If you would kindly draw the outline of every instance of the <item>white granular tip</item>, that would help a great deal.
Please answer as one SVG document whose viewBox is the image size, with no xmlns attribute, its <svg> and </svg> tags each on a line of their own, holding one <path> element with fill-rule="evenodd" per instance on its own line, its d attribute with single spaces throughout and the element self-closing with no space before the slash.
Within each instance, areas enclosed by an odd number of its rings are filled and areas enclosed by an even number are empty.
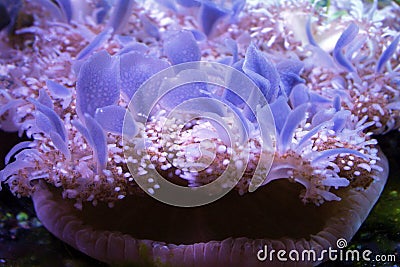
<svg viewBox="0 0 400 267">
<path fill-rule="evenodd" d="M 155 192 L 153 188 L 149 188 L 147 191 L 151 194 L 154 194 Z"/>
<path fill-rule="evenodd" d="M 169 169 L 171 166 L 171 164 L 165 164 L 167 165 L 163 165 L 160 167 L 162 171 L 163 169 L 164 171 Z"/>
<path fill-rule="evenodd" d="M 238 169 L 242 169 L 243 167 L 243 162 L 241 160 L 237 160 L 235 163 L 236 168 Z"/>
<path fill-rule="evenodd" d="M 144 175 L 148 173 L 146 170 L 142 169 L 140 169 L 138 173 L 140 176 Z"/>
<path fill-rule="evenodd" d="M 347 165 L 351 167 L 355 164 L 351 161 L 348 161 L 347 164 Z"/>
<path fill-rule="evenodd" d="M 220 145 L 217 150 L 218 153 L 225 153 L 227 149 L 225 145 Z"/>
<path fill-rule="evenodd" d="M 372 168 L 371 167 L 371 166 L 365 163 L 361 163 L 357 165 L 359 166 L 358 167 L 362 168 L 368 171 L 369 172 L 370 172 Z"/>
</svg>

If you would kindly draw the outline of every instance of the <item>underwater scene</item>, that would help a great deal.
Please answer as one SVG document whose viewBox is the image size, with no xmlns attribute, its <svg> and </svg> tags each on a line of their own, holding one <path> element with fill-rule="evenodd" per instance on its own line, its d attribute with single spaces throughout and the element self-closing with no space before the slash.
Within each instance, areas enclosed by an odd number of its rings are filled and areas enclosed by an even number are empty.
<svg viewBox="0 0 400 267">
<path fill-rule="evenodd" d="M 400 266 L 400 2 L 387 0 L 325 0 L 0 0 L 0 266 L 85 266 L 251 267 L 266 266 Z"/>
</svg>

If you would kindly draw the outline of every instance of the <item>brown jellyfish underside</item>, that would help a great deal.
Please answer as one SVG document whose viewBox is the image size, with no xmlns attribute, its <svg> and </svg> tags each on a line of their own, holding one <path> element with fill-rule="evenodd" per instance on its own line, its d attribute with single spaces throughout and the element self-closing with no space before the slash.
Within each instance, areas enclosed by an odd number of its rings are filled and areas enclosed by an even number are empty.
<svg viewBox="0 0 400 267">
<path fill-rule="evenodd" d="M 388 174 L 387 158 L 380 152 L 380 165 L 385 170 L 378 174 L 381 180 L 373 182 L 367 190 L 341 189 L 334 192 L 343 200 L 327 202 L 318 207 L 313 204 L 303 204 L 299 198 L 302 187 L 285 179 L 277 180 L 252 192 L 239 197 L 238 192 L 232 191 L 218 201 L 201 207 L 191 208 L 180 208 L 166 205 L 148 196 L 131 196 L 117 202 L 113 208 L 108 208 L 106 204 L 100 203 L 95 207 L 89 203 L 84 203 L 82 211 L 75 209 L 73 200 L 62 199 L 60 190 L 41 182 L 32 197 L 38 217 L 49 231 L 68 244 L 94 258 L 112 265 L 135 266 L 252 266 L 293 266 L 294 262 L 277 262 L 276 256 L 274 262 L 262 261 L 257 260 L 257 252 L 267 244 L 268 250 L 295 249 L 301 253 L 304 249 L 313 249 L 317 252 L 330 247 L 337 248 L 336 243 L 340 237 L 349 241 L 354 235 L 373 207 L 384 187 Z M 310 262 L 297 262 L 296 266 L 310 266 L 319 264 Z"/>
</svg>

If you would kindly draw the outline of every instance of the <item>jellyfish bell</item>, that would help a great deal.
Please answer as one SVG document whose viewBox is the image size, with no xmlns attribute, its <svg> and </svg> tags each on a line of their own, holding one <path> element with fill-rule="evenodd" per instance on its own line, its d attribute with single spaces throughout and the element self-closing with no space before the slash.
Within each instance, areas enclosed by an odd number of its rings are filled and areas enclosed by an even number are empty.
<svg viewBox="0 0 400 267">
<path fill-rule="evenodd" d="M 366 190 L 343 188 L 335 192 L 342 201 L 332 201 L 319 206 L 302 203 L 298 197 L 301 186 L 283 179 L 274 181 L 252 193 L 240 197 L 234 190 L 218 201 L 196 208 L 180 208 L 164 204 L 145 194 L 131 195 L 116 202 L 114 208 L 109 208 L 104 202 L 95 206 L 85 202 L 81 210 L 75 209 L 73 200 L 63 198 L 60 189 L 40 181 L 37 185 L 32 197 L 38 217 L 50 232 L 73 247 L 96 259 L 112 264 L 136 264 L 140 266 L 216 266 L 220 265 L 241 266 L 265 266 L 278 264 L 276 257 L 273 262 L 263 262 L 258 260 L 257 253 L 266 246 L 271 250 L 296 250 L 300 253 L 306 249 L 312 249 L 317 253 L 330 248 L 337 248 L 337 239 L 350 240 L 362 223 L 377 200 L 386 181 L 388 170 L 386 158 L 380 154 L 383 171 L 379 173 L 380 180 L 375 182 Z M 306 261 L 297 263 L 303 266 L 312 266 L 326 259 L 314 262 Z M 281 263 L 291 267 L 292 262 Z"/>
<path fill-rule="evenodd" d="M 133 4 L 127 9 L 123 9 L 123 1 L 118 1 L 108 27 L 80 52 L 81 45 L 72 46 L 36 65 L 34 76 L 56 77 L 66 88 L 51 82 L 46 83 L 47 88 L 59 102 L 53 103 L 42 89 L 42 80 L 27 80 L 29 86 L 19 100 L 1 93 L 0 102 L 10 104 L 0 109 L 0 115 L 17 111 L 22 125 L 15 125 L 33 137 L 33 141 L 25 142 L 11 151 L 8 159 L 15 153 L 15 162 L 7 161 L 7 167 L 0 172 L 0 181 L 7 184 L 17 196 L 32 196 L 38 216 L 48 230 L 60 239 L 92 257 L 114 265 L 126 264 L 144 266 L 263 266 L 280 264 L 277 259 L 265 259 L 260 251 L 296 250 L 300 252 L 310 249 L 317 251 L 338 247 L 337 240 L 351 239 L 379 197 L 388 175 L 387 161 L 366 130 L 375 123 L 367 119 L 355 120 L 344 104 L 355 100 L 345 97 L 347 93 L 318 95 L 318 90 L 310 91 L 303 78 L 302 68 L 315 67 L 316 77 L 332 70 L 334 74 L 357 64 L 341 60 L 361 45 L 352 26 L 336 48 L 335 57 L 316 49 L 326 62 L 319 60 L 305 66 L 299 59 L 304 53 L 293 36 L 280 29 L 273 19 L 264 20 L 271 15 L 276 19 L 281 13 L 271 14 L 262 5 L 239 20 L 238 29 L 250 30 L 254 43 L 243 53 L 244 47 L 251 42 L 235 30 L 225 32 L 215 28 L 222 18 L 234 18 L 244 2 L 239 0 L 229 16 L 225 16 L 217 5 L 206 6 L 216 12 L 215 23 L 202 25 L 204 37 L 194 30 L 178 30 L 172 35 L 176 40 L 165 40 L 164 31 L 169 25 L 156 29 L 151 15 L 146 23 L 147 35 L 127 21 Z M 253 81 L 261 91 L 261 96 L 234 79 L 224 87 L 237 84 L 239 97 L 226 90 L 209 90 L 200 86 L 195 96 L 206 100 L 211 106 L 198 101 L 196 110 L 209 119 L 189 117 L 190 126 L 185 123 L 188 112 L 179 111 L 180 119 L 168 134 L 156 129 L 156 121 L 143 120 L 145 112 L 136 112 L 160 95 L 171 80 L 153 86 L 162 90 L 140 92 L 139 86 L 153 75 L 175 63 L 196 61 L 208 53 L 198 48 L 207 33 L 218 41 L 227 36 L 239 39 L 224 42 L 233 56 L 226 61 Z M 179 207 L 158 201 L 151 196 L 162 187 L 153 176 L 146 176 L 152 168 L 168 179 L 190 189 L 188 197 L 199 188 L 213 184 L 213 190 L 229 188 L 217 200 L 193 207 Z M 392 36 L 376 67 L 378 78 L 391 68 L 399 38 Z M 158 147 L 159 134 L 167 137 L 173 133 L 181 145 L 171 159 Z M 59 32 L 72 31 L 53 24 L 50 38 L 39 38 L 37 43 L 44 55 L 58 46 L 45 40 L 58 40 Z M 174 107 L 176 99 L 186 101 L 193 91 L 183 87 L 159 105 L 166 109 Z M 113 36 L 127 27 L 142 37 L 151 35 L 141 43 L 134 43 L 129 36 L 119 36 L 118 46 Z M 70 68 L 71 54 L 82 60 L 75 67 L 77 76 L 76 90 L 70 90 Z M 132 140 L 133 155 L 124 156 L 123 129 L 122 121 L 128 126 L 124 133 Z M 198 78 L 200 63 L 194 62 L 194 69 L 177 78 L 174 70 L 172 80 L 184 81 L 193 74 Z M 344 89 L 347 79 L 356 79 L 355 74 L 345 78 L 334 76 L 333 89 Z M 218 60 L 221 55 L 212 42 L 202 42 L 212 53 L 206 59 Z M 132 95 L 139 95 L 140 99 L 132 109 L 134 114 L 126 115 L 125 110 Z M 271 57 L 257 47 L 279 50 L 279 56 Z M 302 261 L 304 266 L 316 265 L 327 258 Z M 48 68 L 47 62 L 58 62 L 63 68 Z M 269 133 L 274 133 L 256 138 L 251 134 L 258 131 Z M 230 183 L 217 183 L 224 172 Z M 143 189 L 134 181 L 145 176 Z M 164 41 L 162 57 L 159 50 L 158 38 Z M 105 51 L 92 53 L 106 46 L 112 55 Z M 221 108 L 213 103 L 214 99 L 225 105 Z M 165 119 L 164 114 L 155 112 L 151 114 Z M 290 3 L 292 9 L 299 7 L 300 3 Z M 327 63 L 323 72 L 319 68 L 321 63 Z M 28 96 L 34 97 L 38 93 L 40 98 L 25 100 Z M 99 9 L 108 12 L 105 2 Z M 396 101 L 389 108 L 399 109 Z M 395 73 L 391 81 L 397 86 Z M 287 59 L 281 56 L 295 52 Z M 358 42 L 347 44 L 353 37 Z M 32 27 L 34 34 L 43 34 Z M 69 10 L 54 10 L 54 14 Z M 268 104 L 257 102 L 265 98 Z M 79 35 L 78 40 L 89 40 Z M 249 41 L 244 45 L 240 38 Z M 238 180 L 230 180 L 234 175 Z"/>
</svg>

